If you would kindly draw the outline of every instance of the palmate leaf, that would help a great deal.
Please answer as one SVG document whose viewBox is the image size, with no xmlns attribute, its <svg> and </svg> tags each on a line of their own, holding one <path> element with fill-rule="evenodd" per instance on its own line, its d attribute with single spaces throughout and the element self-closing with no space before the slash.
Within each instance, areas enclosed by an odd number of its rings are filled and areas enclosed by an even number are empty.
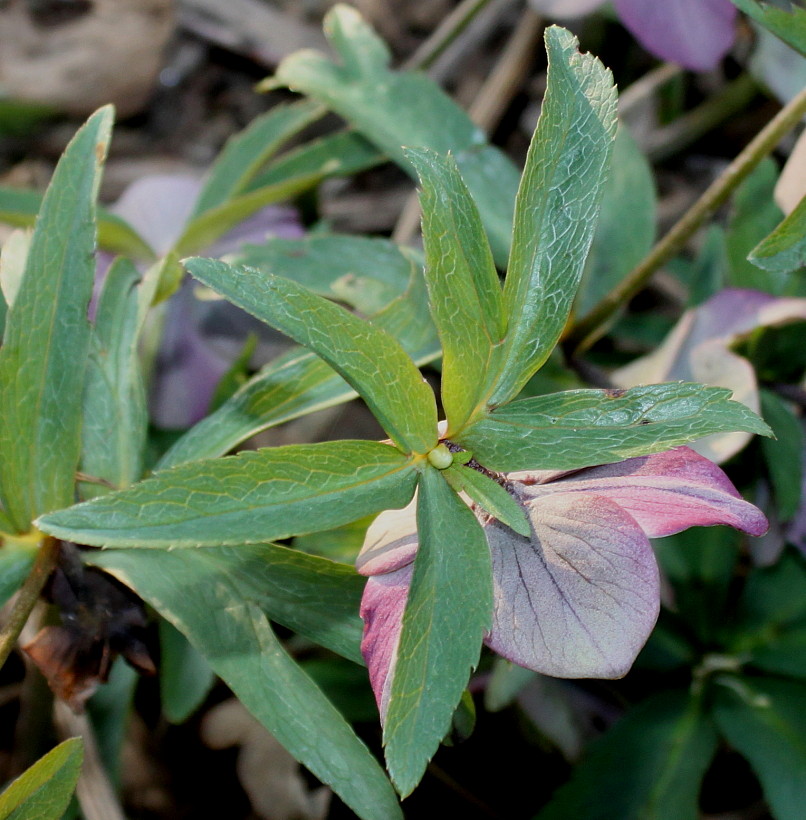
<svg viewBox="0 0 806 820">
<path fill-rule="evenodd" d="M 240 257 L 259 267 L 265 266 L 282 275 L 301 280 L 321 293 L 345 302 L 371 318 L 371 322 L 394 336 L 416 363 L 423 364 L 436 358 L 440 351 L 435 329 L 427 319 L 428 307 L 421 267 L 409 253 L 384 240 L 337 236 L 321 236 L 296 241 L 274 240 L 263 246 L 247 246 Z M 316 355 L 300 349 L 295 349 L 269 363 L 220 408 L 188 431 L 162 458 L 160 468 L 196 459 L 222 455 L 259 431 L 298 417 L 355 398 L 356 391 Z M 371 312 L 394 293 L 395 297 L 376 313 Z"/>
<path fill-rule="evenodd" d="M 451 489 L 436 469 L 428 468 L 423 471 L 418 491 L 417 524 L 419 545 L 412 582 L 404 615 L 384 727 L 384 739 L 388 769 L 398 791 L 405 797 L 417 785 L 429 760 L 450 728 L 452 716 L 465 688 L 470 672 L 477 665 L 483 636 L 490 626 L 492 609 L 492 584 L 490 552 L 483 532 L 474 515 Z"/>
<path fill-rule="evenodd" d="M 80 773 L 83 756 L 83 744 L 80 738 L 70 738 L 57 746 L 11 783 L 0 796 L 0 820 L 59 820 L 67 808 Z"/>
<path fill-rule="evenodd" d="M 425 149 L 408 149 L 406 155 L 417 171 L 421 181 L 421 204 L 426 263 L 425 274 L 432 314 L 437 325 L 443 349 L 442 400 L 448 422 L 448 435 L 453 430 L 461 430 L 477 413 L 486 411 L 485 401 L 489 384 L 498 376 L 497 363 L 498 345 L 504 334 L 506 323 L 503 309 L 501 288 L 489 245 L 476 207 L 451 155 L 445 158 Z"/>
<path fill-rule="evenodd" d="M 252 451 L 225 458 L 187 464 L 161 472 L 129 488 L 39 518 L 37 527 L 54 535 L 83 544 L 101 546 L 171 548 L 259 543 L 339 526 L 387 508 L 405 506 L 413 494 L 418 473 L 411 460 L 390 445 L 366 441 L 339 441 Z"/>
<path fill-rule="evenodd" d="M 508 252 L 518 172 L 514 165 L 500 150 L 489 145 L 483 133 L 438 85 L 422 74 L 394 72 L 389 69 L 390 51 L 354 8 L 338 4 L 325 17 L 325 32 L 340 60 L 338 65 L 317 52 L 305 50 L 294 53 L 281 63 L 272 84 L 286 85 L 323 103 L 346 119 L 354 128 L 413 175 L 413 168 L 404 155 L 402 146 L 426 147 L 442 154 L 452 152 L 463 177 L 477 204 L 497 261 L 503 266 Z"/>
<path fill-rule="evenodd" d="M 516 401 L 492 413 L 454 438 L 469 451 L 487 468 L 505 472 L 535 469 L 568 470 L 615 462 L 626 458 L 660 452 L 717 432 L 742 431 L 764 435 L 770 435 L 769 427 L 746 406 L 730 399 L 731 390 L 681 382 L 638 387 L 627 390 L 575 390 Z"/>
<path fill-rule="evenodd" d="M 433 393 L 409 357 L 391 335 L 290 280 L 250 268 L 233 266 L 215 260 L 195 258 L 186 260 L 185 265 L 191 275 L 223 295 L 235 304 L 317 353 L 347 381 L 366 402 L 375 416 L 398 447 L 407 452 L 426 453 L 437 444 L 436 407 Z"/>
<path fill-rule="evenodd" d="M 264 602 L 254 594 L 259 584 L 244 585 L 244 577 L 252 570 L 262 582 L 270 578 L 272 568 L 279 573 L 272 586 L 283 596 L 281 581 L 291 581 L 285 594 L 287 610 L 301 609 L 314 598 L 310 585 L 283 574 L 281 565 L 272 567 L 272 552 L 262 557 L 269 559 L 261 572 L 259 555 L 253 554 L 251 568 L 238 562 L 236 550 L 217 565 L 206 563 L 207 550 L 151 553 L 145 556 L 113 551 L 98 556 L 98 562 L 134 589 L 189 639 L 245 706 L 303 765 L 330 787 L 364 820 L 389 820 L 402 817 L 395 795 L 381 768 L 339 712 L 285 650 L 275 636 L 263 611 Z M 300 555 L 310 565 L 317 561 L 327 565 L 332 562 Z M 295 594 L 302 593 L 302 604 L 288 605 Z M 319 613 L 320 622 L 329 618 Z"/>
<path fill-rule="evenodd" d="M 55 170 L 34 229 L 23 278 L 7 319 L 0 359 L 0 455 L 3 507 L 17 529 L 24 532 L 38 514 L 69 505 L 73 498 L 75 472 L 79 459 L 82 398 L 91 331 L 86 315 L 95 276 L 95 200 L 111 132 L 113 112 L 109 106 L 94 114 L 71 141 Z"/>
<path fill-rule="evenodd" d="M 504 289 L 504 304 L 509 323 L 502 353 L 503 361 L 490 401 L 494 407 L 512 399 L 549 356 L 564 329 L 594 234 L 616 128 L 616 94 L 611 73 L 593 56 L 577 52 L 578 40 L 566 30 L 550 26 L 545 34 L 549 65 L 546 94 L 538 125 L 531 143 L 516 202 L 512 244 Z"/>
<path fill-rule="evenodd" d="M 682 692 L 668 691 L 652 697 L 630 711 L 608 732 L 592 744 L 568 783 L 558 790 L 546 808 L 538 814 L 536 820 L 610 820 L 617 817 L 621 820 L 695 820 L 699 817 L 698 798 L 702 778 L 716 750 L 717 738 L 713 725 L 703 712 L 700 700 Z"/>
</svg>

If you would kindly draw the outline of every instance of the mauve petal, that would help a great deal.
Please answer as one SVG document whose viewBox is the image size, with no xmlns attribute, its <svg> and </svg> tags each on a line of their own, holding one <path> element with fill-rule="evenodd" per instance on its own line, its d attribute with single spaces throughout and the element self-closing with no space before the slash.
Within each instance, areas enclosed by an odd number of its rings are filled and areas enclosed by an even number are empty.
<svg viewBox="0 0 806 820">
<path fill-rule="evenodd" d="M 580 17 L 592 11 L 602 5 L 605 0 L 529 0 L 530 5 L 538 12 L 554 19 L 562 20 Z"/>
<path fill-rule="evenodd" d="M 204 255 L 219 258 L 239 250 L 246 244 L 261 244 L 266 242 L 269 237 L 278 237 L 284 239 L 301 239 L 305 234 L 297 209 L 289 206 L 268 206 L 256 212 L 230 230 L 205 250 Z"/>
<path fill-rule="evenodd" d="M 356 568 L 361 575 L 372 576 L 395 571 L 413 562 L 418 546 L 416 523 L 416 513 L 417 493 L 405 508 L 384 511 L 374 520 L 367 530 L 362 549 L 356 560 Z"/>
<path fill-rule="evenodd" d="M 402 622 L 413 570 L 413 563 L 398 570 L 369 578 L 365 587 L 359 613 L 365 624 L 361 648 L 362 654 L 367 664 L 371 685 L 376 698 L 382 723 L 385 717 L 388 702 L 390 686 L 396 660 Z"/>
<path fill-rule="evenodd" d="M 145 239 L 158 255 L 166 253 L 178 239 L 192 212 L 202 185 L 201 180 L 185 175 L 152 175 L 141 178 L 128 186 L 111 210 L 126 221 Z"/>
<path fill-rule="evenodd" d="M 485 642 L 498 653 L 518 664 L 555 677 L 617 678 L 625 675 L 654 627 L 659 608 L 659 578 L 654 556 L 646 536 L 630 515 L 614 502 L 593 493 L 546 495 L 527 505 L 534 530 L 532 539 L 522 538 L 492 518 L 485 526 L 493 560 L 494 596 L 493 629 Z"/>
<path fill-rule="evenodd" d="M 743 499 L 720 468 L 688 447 L 679 447 L 659 454 L 633 458 L 614 464 L 583 469 L 551 484 L 531 484 L 527 473 L 512 474 L 509 479 L 526 481 L 523 491 L 525 498 L 533 498 L 538 510 L 544 498 L 553 494 L 588 493 L 607 498 L 628 512 L 650 538 L 663 537 L 694 526 L 727 525 L 756 536 L 764 534 L 769 524 L 759 509 Z"/>
<path fill-rule="evenodd" d="M 734 41 L 737 10 L 729 0 L 614 0 L 618 14 L 624 24 L 647 50 L 662 58 L 696 71 L 705 71 L 714 68 L 730 49 Z"/>
</svg>

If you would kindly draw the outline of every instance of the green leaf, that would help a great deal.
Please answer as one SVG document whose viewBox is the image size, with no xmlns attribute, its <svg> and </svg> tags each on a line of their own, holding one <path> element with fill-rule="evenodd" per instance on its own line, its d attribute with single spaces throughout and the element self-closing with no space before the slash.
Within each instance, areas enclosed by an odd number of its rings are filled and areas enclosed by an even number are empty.
<svg viewBox="0 0 806 820">
<path fill-rule="evenodd" d="M 215 675 L 205 659 L 169 621 L 162 619 L 159 624 L 160 644 L 160 694 L 163 711 L 169 722 L 176 724 L 182 723 L 202 704 L 214 683 Z"/>
<path fill-rule="evenodd" d="M 806 559 L 794 549 L 787 550 L 774 566 L 755 569 L 749 576 L 739 603 L 738 613 L 734 621 L 734 634 L 729 644 L 730 651 L 756 667 L 775 674 L 806 678 L 806 599 L 803 594 L 806 583 Z"/>
<path fill-rule="evenodd" d="M 452 152 L 468 187 L 477 204 L 497 261 L 503 265 L 509 246 L 513 208 L 518 176 L 515 166 L 502 152 L 488 144 L 484 135 L 463 111 L 432 80 L 421 74 L 389 71 L 389 51 L 377 35 L 355 10 L 344 5 L 336 5 L 325 18 L 325 32 L 340 60 L 340 66 L 312 50 L 299 51 L 286 58 L 278 68 L 274 84 L 286 85 L 323 103 L 346 119 L 351 125 L 413 176 L 413 168 L 404 155 L 403 146 L 427 147 L 441 154 Z"/>
<path fill-rule="evenodd" d="M 417 472 L 411 460 L 389 445 L 366 441 L 338 441 L 243 452 L 231 457 L 187 464 L 160 473 L 127 489 L 39 518 L 39 529 L 84 545 L 164 548 L 233 545 L 259 543 L 339 526 L 384 509 L 406 506 L 413 493 Z"/>
<path fill-rule="evenodd" d="M 778 273 L 795 271 L 806 266 L 806 197 L 804 197 L 794 211 L 785 218 L 777 228 L 751 251 L 748 257 L 751 262 L 765 270 Z"/>
<path fill-rule="evenodd" d="M 442 384 L 442 401 L 449 425 L 448 432 L 462 429 L 477 413 L 485 411 L 489 385 L 497 376 L 497 346 L 503 337 L 505 326 L 501 287 L 490 249 L 476 206 L 460 175 L 454 159 L 450 154 L 445 159 L 431 151 L 410 149 L 405 153 L 420 175 L 422 192 L 420 196 L 426 261 L 425 274 L 432 314 L 436 323 L 443 349 Z"/>
<path fill-rule="evenodd" d="M 107 106 L 92 116 L 71 141 L 56 168 L 38 216 L 27 259 L 25 273 L 7 322 L 0 357 L 0 457 L 3 506 L 16 527 L 24 532 L 38 514 L 69 505 L 73 501 L 75 471 L 79 460 L 82 397 L 91 331 L 86 315 L 95 276 L 95 199 L 112 127 L 112 109 Z"/>
<path fill-rule="evenodd" d="M 205 588 L 220 587 L 220 594 L 234 600 L 249 600 L 257 604 L 270 619 L 358 664 L 363 664 L 360 648 L 363 625 L 358 613 L 365 582 L 352 567 L 271 544 L 262 544 L 197 550 L 155 551 L 105 550 L 85 553 L 85 560 L 110 572 L 162 611 L 170 602 L 177 579 L 184 579 L 185 593 L 205 597 Z"/>
<path fill-rule="evenodd" d="M 226 570 L 211 574 L 203 562 L 207 550 L 190 553 L 149 553 L 144 561 L 118 553 L 119 558 L 129 559 L 121 576 L 188 638 L 256 719 L 260 721 L 290 753 L 323 782 L 331 786 L 360 817 L 369 820 L 402 818 L 394 793 L 380 766 L 329 700 L 281 646 L 254 597 L 245 592 Z M 178 558 L 185 571 L 169 571 Z M 159 564 L 167 571 L 156 571 Z"/>
<path fill-rule="evenodd" d="M 799 419 L 789 405 L 773 393 L 766 390 L 760 390 L 762 415 L 773 431 L 775 438 L 764 438 L 761 442 L 762 450 L 768 473 L 772 483 L 779 517 L 784 521 L 795 515 L 800 505 L 803 473 L 802 454 L 804 447 L 804 433 Z"/>
<path fill-rule="evenodd" d="M 539 121 L 530 146 L 516 201 L 512 245 L 504 290 L 504 304 L 510 322 L 504 342 L 502 369 L 491 398 L 493 406 L 510 401 L 547 359 L 564 329 L 594 234 L 616 130 L 616 95 L 611 73 L 592 55 L 577 52 L 578 40 L 566 30 L 550 26 L 545 34 L 549 65 L 547 90 Z"/>
<path fill-rule="evenodd" d="M 259 431 L 299 416 L 355 398 L 356 392 L 315 354 L 298 350 L 293 350 L 271 362 L 219 409 L 188 431 L 164 456 L 160 466 L 165 467 L 191 460 L 222 455 Z M 303 265 L 317 285 L 328 289 L 338 298 L 368 309 L 384 294 L 390 293 L 398 287 L 395 276 L 374 278 L 373 273 L 381 267 L 390 274 L 401 261 L 411 270 L 407 289 L 370 319 L 395 337 L 419 365 L 435 359 L 440 351 L 434 326 L 424 319 L 428 311 L 421 269 L 389 243 L 378 240 L 357 240 L 355 247 L 353 243 L 304 241 L 290 247 L 287 255 L 277 257 L 278 270 L 284 275 L 296 276 L 295 252 L 310 265 Z M 326 258 L 330 259 L 330 267 L 337 276 L 329 281 L 325 275 L 318 276 L 318 265 L 327 266 Z"/>
<path fill-rule="evenodd" d="M 525 537 L 531 536 L 531 527 L 524 509 L 505 488 L 494 479 L 471 467 L 459 465 L 452 465 L 443 473 L 446 479 L 456 492 L 465 492 L 474 502 L 511 529 Z"/>
<path fill-rule="evenodd" d="M 155 258 L 154 252 L 145 240 L 123 219 L 101 208 L 97 208 L 98 226 L 98 246 L 112 253 L 128 255 L 138 259 L 151 260 Z M 36 191 L 0 186 L 0 222 L 19 227 L 33 226 L 43 203 L 43 195 Z"/>
<path fill-rule="evenodd" d="M 67 808 L 80 773 L 83 756 L 83 744 L 80 738 L 70 738 L 57 746 L 10 784 L 0 796 L 0 820 L 59 820 Z"/>
<path fill-rule="evenodd" d="M 0 607 L 2 607 L 20 587 L 30 572 L 38 550 L 36 543 L 14 542 L 6 538 L 0 547 Z"/>
<path fill-rule="evenodd" d="M 611 729 L 589 747 L 586 754 L 574 770 L 571 780 L 557 791 L 551 801 L 537 816 L 537 820 L 614 820 L 695 820 L 699 819 L 698 800 L 701 781 L 716 750 L 717 738 L 712 724 L 703 713 L 700 700 L 678 691 L 667 691 L 654 696 L 632 709 Z"/>
<path fill-rule="evenodd" d="M 483 635 L 490 629 L 492 609 L 492 585 L 490 552 L 483 532 L 473 513 L 450 488 L 438 471 L 430 468 L 424 470 L 419 484 L 417 516 L 419 544 L 409 596 L 404 614 L 384 728 L 384 739 L 388 771 L 400 794 L 406 796 L 414 789 L 442 739 L 450 728 L 454 711 L 467 684 L 470 672 L 478 662 Z"/>
<path fill-rule="evenodd" d="M 253 120 L 247 128 L 231 137 L 227 142 L 210 169 L 191 216 L 196 217 L 227 202 L 243 191 L 259 169 L 285 142 L 312 122 L 322 117 L 325 112 L 322 106 L 309 100 L 293 104 L 277 106 Z"/>
<path fill-rule="evenodd" d="M 175 244 L 173 251 L 180 257 L 199 252 L 208 247 L 216 240 L 260 209 L 272 204 L 289 199 L 315 186 L 322 178 L 316 174 L 294 177 L 238 195 L 215 207 L 210 208 L 190 221 Z"/>
<path fill-rule="evenodd" d="M 614 462 L 627 458 L 663 451 L 717 432 L 738 431 L 769 435 L 770 431 L 766 424 L 743 404 L 730 400 L 731 390 L 680 382 L 637 387 L 627 390 L 575 390 L 520 400 L 496 411 L 455 437 L 456 442 L 472 452 L 479 462 L 489 469 L 505 472 L 534 469 L 575 469 Z"/>
<path fill-rule="evenodd" d="M 735 6 L 758 22 L 794 49 L 806 57 L 806 11 L 790 0 L 785 9 L 771 2 L 763 0 L 732 0 Z"/>
<path fill-rule="evenodd" d="M 361 135 L 353 131 L 341 131 L 307 143 L 296 149 L 289 151 L 273 161 L 267 169 L 256 176 L 246 187 L 247 192 L 266 186 L 272 186 L 287 180 L 300 177 L 317 179 L 317 183 L 322 180 L 333 177 L 349 176 L 376 166 L 386 161 L 386 157 Z"/>
<path fill-rule="evenodd" d="M 81 469 L 86 474 L 106 481 L 116 488 L 126 487 L 141 478 L 148 421 L 144 383 L 137 348 L 138 337 L 143 315 L 150 299 L 141 299 L 140 275 L 132 263 L 119 257 L 108 271 L 97 306 L 84 393 Z M 81 492 L 85 498 L 106 492 L 105 487 L 85 482 Z"/>
<path fill-rule="evenodd" d="M 600 215 L 583 275 L 574 303 L 574 313 L 582 318 L 623 279 L 648 253 L 654 242 L 656 230 L 656 194 L 651 166 L 626 127 L 620 126 L 617 132 L 613 148 L 611 173 L 604 186 Z"/>
<path fill-rule="evenodd" d="M 409 289 L 413 275 L 422 278 L 421 264 L 407 250 L 385 239 L 332 234 L 310 236 L 300 240 L 272 239 L 261 245 L 246 245 L 237 253 L 227 257 L 232 264 L 255 268 L 267 273 L 286 277 L 328 298 L 343 302 L 367 317 L 376 314 Z"/>
<path fill-rule="evenodd" d="M 773 159 L 766 157 L 740 185 L 733 197 L 725 238 L 730 266 L 729 286 L 761 290 L 774 295 L 781 295 L 789 277 L 777 271 L 764 271 L 747 259 L 749 255 L 779 224 L 783 215 L 774 200 L 773 193 L 778 177 L 778 167 Z"/>
<path fill-rule="evenodd" d="M 389 334 L 289 280 L 249 268 L 235 267 L 220 261 L 196 258 L 185 261 L 186 268 L 193 276 L 231 301 L 315 352 L 340 374 L 362 397 L 395 444 L 408 452 L 427 453 L 437 443 L 436 408 L 433 393 L 410 358 Z"/>
<path fill-rule="evenodd" d="M 806 698 L 806 683 L 769 678 L 741 678 L 736 686 L 719 686 L 715 693 L 714 715 L 719 728 L 730 744 L 748 760 L 761 782 L 766 799 L 776 820 L 801 820 L 806 799 L 806 711 L 802 708 Z"/>
</svg>

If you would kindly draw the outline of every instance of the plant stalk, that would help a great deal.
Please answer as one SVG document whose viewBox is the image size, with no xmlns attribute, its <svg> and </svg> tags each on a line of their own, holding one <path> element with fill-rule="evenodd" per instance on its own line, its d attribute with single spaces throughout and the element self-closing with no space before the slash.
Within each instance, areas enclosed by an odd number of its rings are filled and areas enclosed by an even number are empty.
<svg viewBox="0 0 806 820">
<path fill-rule="evenodd" d="M 2 667 L 16 644 L 17 640 L 31 613 L 48 578 L 56 565 L 59 548 L 59 541 L 51 536 L 44 536 L 31 571 L 20 589 L 14 602 L 7 622 L 0 631 L 0 667 Z"/>
<path fill-rule="evenodd" d="M 437 28 L 404 64 L 402 68 L 406 70 L 427 70 L 462 32 L 474 18 L 491 0 L 463 0 L 442 22 Z"/>
<path fill-rule="evenodd" d="M 780 141 L 806 114 L 806 88 L 783 108 L 756 136 L 637 266 L 583 318 L 572 326 L 562 342 L 568 354 L 577 355 L 592 345 L 605 331 L 610 318 L 636 294 L 642 289 L 653 273 L 678 253 L 689 239 L 728 198 L 737 187 L 776 146 Z"/>
</svg>

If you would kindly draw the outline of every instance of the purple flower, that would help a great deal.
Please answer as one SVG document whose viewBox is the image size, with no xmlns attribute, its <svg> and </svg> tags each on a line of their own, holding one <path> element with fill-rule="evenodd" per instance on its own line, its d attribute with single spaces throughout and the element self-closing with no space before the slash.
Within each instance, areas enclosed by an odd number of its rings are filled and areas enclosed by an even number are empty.
<svg viewBox="0 0 806 820">
<path fill-rule="evenodd" d="M 696 71 L 706 71 L 714 68 L 729 50 L 734 41 L 737 10 L 729 0 L 614 0 L 614 5 L 622 22 L 646 49 L 659 57 Z M 603 0 L 530 0 L 533 8 L 560 19 L 580 16 L 602 4 Z"/>
<path fill-rule="evenodd" d="M 194 296 L 194 287 L 188 279 L 171 299 L 152 383 L 150 410 L 152 419 L 157 426 L 169 429 L 186 429 L 205 416 L 217 385 L 232 363 L 249 332 L 257 329 L 261 324 L 225 301 L 201 302 Z M 191 215 L 202 186 L 202 181 L 189 175 L 148 175 L 129 186 L 111 210 L 134 227 L 159 255 L 166 254 L 180 237 Z M 247 242 L 262 243 L 269 237 L 300 238 L 303 232 L 296 209 L 286 206 L 266 206 L 225 234 L 203 252 L 205 256 L 218 257 L 235 251 Z M 236 328 L 236 333 L 215 333 L 214 328 Z"/>
<path fill-rule="evenodd" d="M 494 601 L 492 628 L 484 642 L 497 653 L 519 665 L 556 677 L 618 678 L 625 675 L 652 630 L 659 611 L 659 574 L 649 539 L 673 534 L 693 526 L 725 524 L 756 536 L 767 530 L 767 519 L 754 505 L 744 501 L 720 468 L 685 446 L 661 453 L 568 472 L 519 472 L 506 475 L 505 486 L 525 509 L 532 526 L 531 538 L 520 536 L 481 509 L 472 507 L 486 534 L 492 558 Z M 402 621 L 417 548 L 415 501 L 408 508 L 383 512 L 370 527 L 357 562 L 358 571 L 368 577 L 361 608 L 365 626 L 362 648 L 382 718 L 386 711 Z"/>
</svg>

